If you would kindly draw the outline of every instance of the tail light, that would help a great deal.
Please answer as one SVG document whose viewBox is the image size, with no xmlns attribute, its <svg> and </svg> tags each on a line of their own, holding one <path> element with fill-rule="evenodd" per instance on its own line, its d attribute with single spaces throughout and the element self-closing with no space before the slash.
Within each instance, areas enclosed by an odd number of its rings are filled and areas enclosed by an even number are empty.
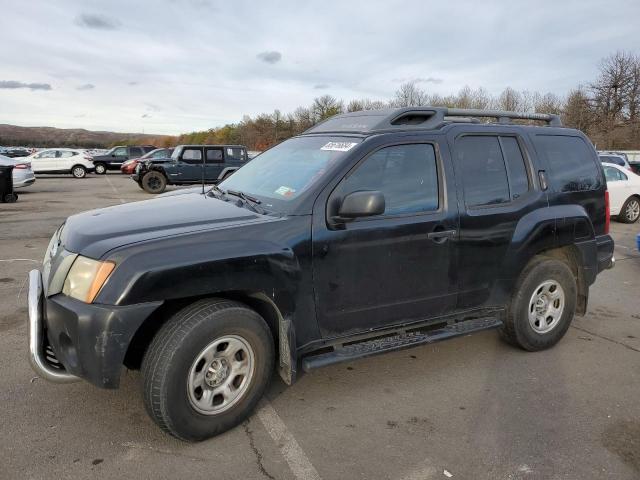
<svg viewBox="0 0 640 480">
<path fill-rule="evenodd" d="M 609 194 L 608 190 L 606 191 L 605 192 L 605 232 L 603 233 L 607 234 L 609 233 L 610 225 L 610 203 Z"/>
<path fill-rule="evenodd" d="M 14 167 L 14 169 L 26 169 L 30 168 L 30 166 L 29 164 L 19 163 L 21 164 L 16 164 Z"/>
<path fill-rule="evenodd" d="M 88 155 L 86 155 L 85 154 L 84 159 L 88 161 L 92 161 L 93 159 L 94 158 Z"/>
</svg>

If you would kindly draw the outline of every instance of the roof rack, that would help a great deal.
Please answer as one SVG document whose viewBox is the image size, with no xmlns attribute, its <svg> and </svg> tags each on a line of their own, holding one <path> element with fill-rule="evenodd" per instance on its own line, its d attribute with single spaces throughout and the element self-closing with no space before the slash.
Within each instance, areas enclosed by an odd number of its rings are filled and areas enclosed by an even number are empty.
<svg viewBox="0 0 640 480">
<path fill-rule="evenodd" d="M 553 114 L 515 112 L 508 111 L 472 109 L 464 109 L 441 107 L 407 107 L 405 108 L 363 111 L 351 112 L 334 116 L 314 126 L 303 133 L 327 133 L 331 132 L 352 133 L 370 133 L 400 129 L 405 130 L 433 130 L 452 122 L 477 123 L 480 118 L 493 118 L 500 124 L 510 124 L 512 119 L 541 121 L 546 123 L 550 126 L 562 126 L 559 115 Z"/>
</svg>

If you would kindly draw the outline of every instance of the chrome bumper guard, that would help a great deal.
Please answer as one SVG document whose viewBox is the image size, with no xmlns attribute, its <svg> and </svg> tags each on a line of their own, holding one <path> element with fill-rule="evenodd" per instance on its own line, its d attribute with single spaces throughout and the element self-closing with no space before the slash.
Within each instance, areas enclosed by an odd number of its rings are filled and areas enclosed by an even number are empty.
<svg viewBox="0 0 640 480">
<path fill-rule="evenodd" d="M 29 274 L 28 307 L 29 323 L 29 358 L 32 368 L 40 377 L 52 382 L 61 383 L 68 383 L 80 380 L 77 376 L 68 373 L 63 369 L 54 367 L 52 363 L 47 359 L 47 355 L 45 351 L 44 336 L 44 322 L 42 310 L 43 295 L 42 276 L 39 270 L 31 270 Z"/>
</svg>

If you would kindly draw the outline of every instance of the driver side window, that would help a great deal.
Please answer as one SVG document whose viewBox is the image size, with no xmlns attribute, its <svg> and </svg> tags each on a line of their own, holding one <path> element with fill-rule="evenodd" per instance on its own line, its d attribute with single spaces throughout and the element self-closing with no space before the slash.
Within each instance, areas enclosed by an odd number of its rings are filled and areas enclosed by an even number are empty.
<svg viewBox="0 0 640 480">
<path fill-rule="evenodd" d="M 356 191 L 380 191 L 385 197 L 385 215 L 420 213 L 437 210 L 439 206 L 439 192 L 436 156 L 433 144 L 408 144 L 385 147 L 375 152 L 366 159 L 339 185 L 334 193 L 341 197 Z"/>
<path fill-rule="evenodd" d="M 114 151 L 114 155 L 118 157 L 123 156 L 121 157 L 127 156 L 127 148 L 125 147 L 120 147 L 122 148 L 118 148 Z"/>
</svg>

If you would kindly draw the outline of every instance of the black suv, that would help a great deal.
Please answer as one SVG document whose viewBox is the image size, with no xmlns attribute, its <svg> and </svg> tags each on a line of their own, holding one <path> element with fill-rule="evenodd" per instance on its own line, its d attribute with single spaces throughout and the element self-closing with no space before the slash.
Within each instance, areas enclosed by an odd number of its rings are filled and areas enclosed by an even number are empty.
<svg viewBox="0 0 640 480">
<path fill-rule="evenodd" d="M 138 158 L 157 148 L 151 145 L 145 145 L 141 146 L 115 146 L 103 155 L 97 155 L 92 158 L 95 168 L 95 174 L 105 174 L 107 170 L 120 170 L 122 164 L 129 159 Z"/>
<path fill-rule="evenodd" d="M 167 185 L 189 185 L 199 183 L 216 183 L 225 179 L 246 163 L 248 159 L 246 147 L 241 145 L 180 145 L 175 148 L 170 159 L 143 162 L 138 165 L 132 178 L 145 192 L 156 194 L 161 193 L 165 190 Z"/>
<path fill-rule="evenodd" d="M 561 127 L 555 115 L 419 107 L 338 115 L 263 153 L 205 194 L 191 193 L 126 204 L 71 216 L 55 233 L 46 252 L 43 271 L 32 270 L 29 285 L 30 355 L 38 375 L 60 383 L 82 378 L 102 388 L 117 388 L 123 368 L 141 369 L 143 397 L 149 414 L 163 430 L 184 440 L 200 440 L 222 432 L 245 419 L 263 394 L 275 367 L 287 384 L 292 384 L 300 371 L 496 328 L 509 343 L 531 352 L 551 347 L 563 337 L 575 315 L 585 315 L 590 287 L 603 269 L 613 267 L 613 241 L 609 234 L 608 199 L 603 169 L 589 140 L 579 131 Z M 511 119 L 539 120 L 547 126 L 512 124 Z M 496 124 L 476 124 L 477 117 L 495 118 Z"/>
</svg>

